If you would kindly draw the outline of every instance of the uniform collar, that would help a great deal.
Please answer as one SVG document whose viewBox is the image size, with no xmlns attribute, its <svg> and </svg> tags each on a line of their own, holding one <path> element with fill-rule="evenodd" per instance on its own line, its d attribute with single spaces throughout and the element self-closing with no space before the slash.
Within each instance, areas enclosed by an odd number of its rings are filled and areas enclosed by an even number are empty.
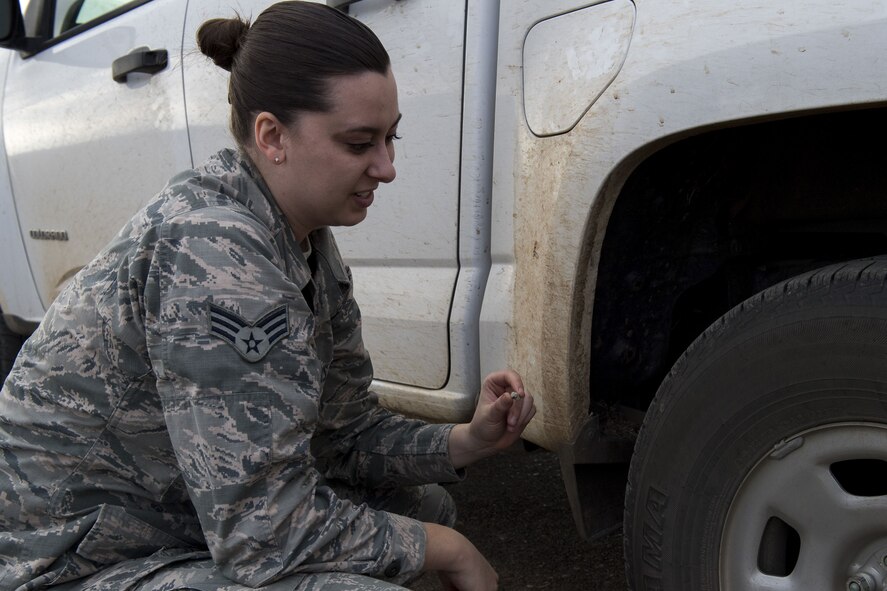
<svg viewBox="0 0 887 591">
<path fill-rule="evenodd" d="M 225 149 L 212 156 L 197 169 L 198 173 L 218 178 L 226 195 L 244 206 L 270 230 L 275 237 L 281 234 L 291 234 L 282 211 L 278 206 L 264 180 L 251 162 L 240 151 Z"/>
<path fill-rule="evenodd" d="M 197 171 L 219 177 L 223 186 L 230 187 L 229 196 L 244 206 L 267 227 L 276 240 L 282 245 L 286 252 L 287 264 L 294 263 L 295 268 L 288 268 L 288 272 L 301 289 L 311 280 L 311 272 L 303 252 L 270 190 L 255 166 L 241 152 L 230 149 L 224 149 L 208 159 Z M 342 260 L 329 227 L 323 227 L 310 233 L 309 238 L 315 253 L 324 260 L 337 281 L 341 284 L 350 286 L 351 282 L 350 275 Z"/>
</svg>

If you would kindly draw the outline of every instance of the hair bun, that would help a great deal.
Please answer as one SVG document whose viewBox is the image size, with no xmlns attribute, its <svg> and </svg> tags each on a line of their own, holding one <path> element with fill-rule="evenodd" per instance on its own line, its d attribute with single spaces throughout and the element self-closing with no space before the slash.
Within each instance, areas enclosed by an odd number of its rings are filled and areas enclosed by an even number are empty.
<svg viewBox="0 0 887 591">
<path fill-rule="evenodd" d="M 239 18 L 219 18 L 211 19 L 202 24 L 197 33 L 198 46 L 203 54 L 212 59 L 216 65 L 230 72 L 236 55 L 241 46 L 250 27 L 250 23 Z"/>
</svg>

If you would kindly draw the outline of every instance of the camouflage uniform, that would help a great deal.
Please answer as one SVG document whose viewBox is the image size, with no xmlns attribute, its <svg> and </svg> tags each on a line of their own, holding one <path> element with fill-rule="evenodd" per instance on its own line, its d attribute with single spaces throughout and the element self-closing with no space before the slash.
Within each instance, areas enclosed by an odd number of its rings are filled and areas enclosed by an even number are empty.
<svg viewBox="0 0 887 591">
<path fill-rule="evenodd" d="M 459 480 L 447 454 L 451 425 L 430 425 L 385 411 L 369 391 L 373 368 L 362 343 L 359 312 L 352 295 L 351 278 L 328 228 L 311 233 L 312 254 L 306 259 L 260 176 L 236 152 L 225 150 L 197 169 L 178 176 L 138 214 L 54 302 L 38 330 L 26 343 L 0 395 L 0 589 L 35 589 L 57 584 L 64 589 L 238 589 L 265 586 L 269 589 L 391 589 L 417 576 L 424 562 L 424 528 L 418 520 L 385 509 L 397 509 L 429 521 L 453 522 L 451 499 L 433 483 Z"/>
</svg>

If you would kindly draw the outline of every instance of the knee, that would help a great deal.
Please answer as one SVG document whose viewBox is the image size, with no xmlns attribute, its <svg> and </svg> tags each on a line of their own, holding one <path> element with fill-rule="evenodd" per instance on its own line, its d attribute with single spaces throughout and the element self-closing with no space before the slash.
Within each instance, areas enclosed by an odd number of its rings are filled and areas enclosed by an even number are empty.
<svg viewBox="0 0 887 591">
<path fill-rule="evenodd" d="M 427 485 L 423 500 L 421 514 L 418 518 L 421 521 L 434 522 L 448 527 L 452 527 L 456 524 L 457 511 L 456 504 L 449 492 L 443 487 L 437 484 Z"/>
</svg>

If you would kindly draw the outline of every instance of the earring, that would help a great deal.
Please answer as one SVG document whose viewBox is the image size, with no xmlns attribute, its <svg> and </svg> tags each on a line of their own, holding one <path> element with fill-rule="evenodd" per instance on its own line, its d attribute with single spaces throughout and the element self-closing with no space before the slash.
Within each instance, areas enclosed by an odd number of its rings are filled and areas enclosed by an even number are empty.
<svg viewBox="0 0 887 591">
<path fill-rule="evenodd" d="M 275 164 L 279 164 L 280 162 L 280 157 L 276 156 L 275 156 L 274 160 Z"/>
</svg>

